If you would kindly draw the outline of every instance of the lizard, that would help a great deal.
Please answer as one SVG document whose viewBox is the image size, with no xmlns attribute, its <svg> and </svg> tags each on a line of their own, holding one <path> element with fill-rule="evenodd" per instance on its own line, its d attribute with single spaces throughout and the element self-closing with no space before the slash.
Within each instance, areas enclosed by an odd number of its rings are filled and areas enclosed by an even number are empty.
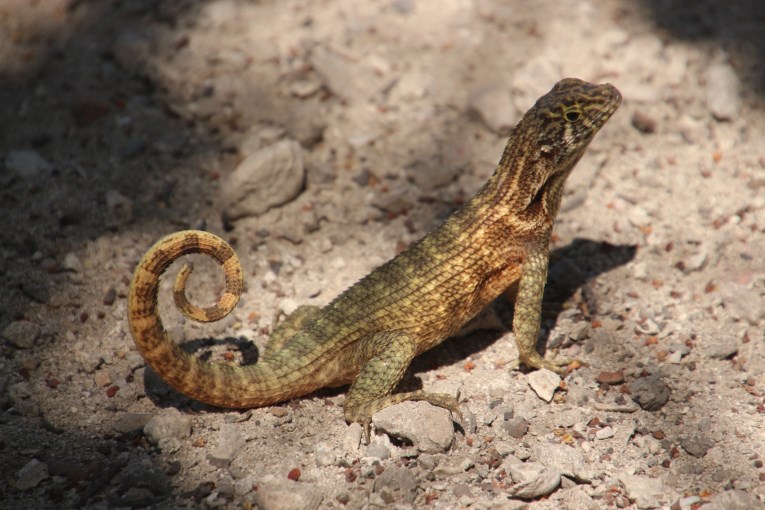
<svg viewBox="0 0 765 510">
<path fill-rule="evenodd" d="M 133 338 L 146 363 L 171 387 L 201 402 L 225 408 L 248 408 L 264 406 L 306 395 L 324 387 L 350 386 L 343 406 L 345 421 L 361 423 L 368 442 L 372 415 L 385 407 L 408 400 L 423 400 L 450 411 L 455 420 L 463 422 L 457 399 L 448 394 L 419 391 L 393 393 L 413 358 L 447 339 L 511 286 L 517 285 L 513 327 L 520 362 L 532 369 L 548 368 L 560 372 L 571 360 L 544 358 L 536 349 L 540 326 L 543 290 L 546 282 L 552 227 L 560 206 L 565 181 L 591 141 L 621 103 L 621 94 L 612 84 L 592 84 L 572 77 L 559 81 L 525 113 L 512 132 L 494 172 L 477 193 L 433 231 L 347 289 L 323 308 L 302 305 L 274 329 L 258 363 L 243 366 L 204 361 L 185 351 L 166 333 L 159 314 L 157 298 L 161 274 L 180 256 L 202 252 L 221 264 L 225 277 L 225 287 L 215 304 L 204 309 L 189 302 L 184 288 L 193 266 L 185 264 L 176 277 L 173 293 L 176 306 L 186 317 L 206 323 L 224 318 L 236 305 L 245 285 L 241 265 L 233 249 L 224 240 L 208 232 L 189 230 L 172 233 L 159 240 L 145 253 L 135 269 L 128 295 L 128 323 Z"/>
</svg>

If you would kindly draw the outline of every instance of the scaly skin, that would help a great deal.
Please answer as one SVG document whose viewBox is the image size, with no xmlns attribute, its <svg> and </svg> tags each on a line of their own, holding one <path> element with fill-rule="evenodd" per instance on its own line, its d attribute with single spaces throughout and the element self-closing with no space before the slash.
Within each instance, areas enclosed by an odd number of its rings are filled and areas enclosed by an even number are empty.
<svg viewBox="0 0 765 510">
<path fill-rule="evenodd" d="M 241 267 L 231 247 L 221 239 L 204 231 L 179 231 L 160 240 L 143 256 L 132 279 L 128 304 L 129 324 L 134 340 L 149 365 L 174 389 L 208 404 L 233 408 L 247 408 L 268 405 L 310 393 L 320 388 L 352 383 L 344 407 L 346 421 L 362 423 L 367 434 L 372 414 L 392 404 L 408 400 L 423 400 L 447 409 L 462 420 L 457 400 L 448 395 L 422 392 L 392 394 L 413 358 L 448 338 L 510 286 L 519 283 L 513 324 L 521 363 L 533 368 L 560 369 L 566 362 L 545 360 L 535 349 L 540 326 L 541 302 L 547 274 L 550 235 L 560 204 L 564 182 L 594 136 L 619 106 L 622 95 L 610 84 L 595 85 L 575 79 L 564 79 L 538 100 L 515 127 L 494 174 L 474 197 L 423 239 L 355 284 L 324 308 L 302 307 L 274 331 L 260 363 L 244 367 L 204 362 L 182 351 L 164 330 L 157 309 L 157 295 L 160 276 L 180 255 L 205 252 L 223 265 L 227 287 L 216 305 L 203 310 L 187 302 L 184 289 L 191 267 L 185 265 L 176 281 L 174 293 L 177 306 L 188 317 L 205 322 L 221 319 L 234 308 L 244 285 Z"/>
</svg>

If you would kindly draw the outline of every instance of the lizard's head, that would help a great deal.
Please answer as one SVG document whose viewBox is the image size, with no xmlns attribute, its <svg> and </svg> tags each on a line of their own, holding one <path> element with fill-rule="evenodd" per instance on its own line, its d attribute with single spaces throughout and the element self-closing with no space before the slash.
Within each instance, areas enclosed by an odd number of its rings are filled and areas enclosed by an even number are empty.
<svg viewBox="0 0 765 510">
<path fill-rule="evenodd" d="M 527 112 L 516 127 L 511 137 L 500 164 L 500 174 L 504 171 L 513 176 L 511 189 L 517 208 L 528 214 L 551 221 L 557 213 L 565 180 L 595 135 L 621 104 L 621 93 L 611 84 L 592 84 L 572 77 L 560 81 Z"/>
<path fill-rule="evenodd" d="M 567 78 L 556 83 L 552 90 L 540 98 L 521 122 L 528 121 L 539 124 L 537 128 L 529 131 L 537 133 L 536 145 L 541 159 L 548 159 L 551 165 L 546 165 L 556 173 L 560 171 L 569 171 L 578 160 L 595 135 L 621 104 L 621 93 L 611 84 L 594 84 L 573 78 Z"/>
</svg>

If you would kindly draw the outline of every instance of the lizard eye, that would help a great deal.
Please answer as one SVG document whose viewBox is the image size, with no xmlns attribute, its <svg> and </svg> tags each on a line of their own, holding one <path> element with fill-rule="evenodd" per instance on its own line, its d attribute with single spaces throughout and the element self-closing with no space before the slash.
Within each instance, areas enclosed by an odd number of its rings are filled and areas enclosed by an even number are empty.
<svg viewBox="0 0 765 510">
<path fill-rule="evenodd" d="M 580 120 L 582 114 L 581 111 L 575 109 L 571 109 L 565 112 L 564 111 L 564 116 L 567 121 L 572 123 L 576 122 Z"/>
</svg>

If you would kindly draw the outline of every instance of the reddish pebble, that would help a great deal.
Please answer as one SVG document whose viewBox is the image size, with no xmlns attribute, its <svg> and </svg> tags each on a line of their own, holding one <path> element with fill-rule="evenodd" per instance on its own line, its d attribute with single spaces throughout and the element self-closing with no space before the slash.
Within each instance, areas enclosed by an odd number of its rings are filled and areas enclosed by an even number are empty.
<svg viewBox="0 0 765 510">
<path fill-rule="evenodd" d="M 599 373 L 596 379 L 599 384 L 607 384 L 612 385 L 621 384 L 625 381 L 624 370 L 619 370 L 617 371 L 603 371 Z"/>
<path fill-rule="evenodd" d="M 294 468 L 289 471 L 288 476 L 287 474 L 288 479 L 295 481 L 298 481 L 301 475 L 301 472 L 299 468 Z"/>
<path fill-rule="evenodd" d="M 115 385 L 114 385 L 107 388 L 106 393 L 107 397 L 111 398 L 114 397 L 119 390 L 119 386 Z"/>
</svg>

